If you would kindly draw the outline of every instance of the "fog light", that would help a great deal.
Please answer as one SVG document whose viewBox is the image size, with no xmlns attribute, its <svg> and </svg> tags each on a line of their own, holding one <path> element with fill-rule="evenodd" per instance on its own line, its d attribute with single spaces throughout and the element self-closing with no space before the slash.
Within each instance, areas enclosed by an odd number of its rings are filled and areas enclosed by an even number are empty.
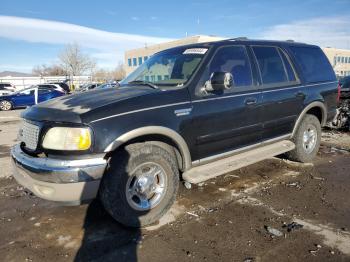
<svg viewBox="0 0 350 262">
<path fill-rule="evenodd" d="M 37 193 L 43 196 L 52 196 L 54 194 L 55 190 L 53 188 L 45 186 L 39 185 L 34 185 L 34 189 L 38 192 Z"/>
</svg>

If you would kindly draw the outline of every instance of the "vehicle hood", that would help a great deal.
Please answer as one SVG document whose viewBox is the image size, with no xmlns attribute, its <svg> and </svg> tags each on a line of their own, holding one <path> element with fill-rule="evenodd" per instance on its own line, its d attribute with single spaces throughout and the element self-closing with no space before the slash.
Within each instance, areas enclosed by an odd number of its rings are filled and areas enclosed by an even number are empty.
<svg viewBox="0 0 350 262">
<path fill-rule="evenodd" d="M 154 90 L 147 87 L 137 86 L 135 87 L 111 88 L 93 90 L 60 97 L 43 102 L 28 109 L 21 114 L 23 118 L 35 121 L 51 121 L 60 122 L 79 123 L 83 123 L 82 118 L 85 115 L 95 110 L 102 110 L 105 106 L 107 110 L 121 102 L 132 98 L 149 94 L 153 92 L 158 92 L 158 90 Z"/>
</svg>

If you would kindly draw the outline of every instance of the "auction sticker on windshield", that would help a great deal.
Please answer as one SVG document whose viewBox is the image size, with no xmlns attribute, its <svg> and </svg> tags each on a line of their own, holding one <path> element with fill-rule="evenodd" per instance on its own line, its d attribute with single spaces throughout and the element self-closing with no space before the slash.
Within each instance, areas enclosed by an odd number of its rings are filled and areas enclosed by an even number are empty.
<svg viewBox="0 0 350 262">
<path fill-rule="evenodd" d="M 187 49 L 182 53 L 185 54 L 204 54 L 206 53 L 208 49 L 206 48 L 189 48 L 191 49 Z"/>
</svg>

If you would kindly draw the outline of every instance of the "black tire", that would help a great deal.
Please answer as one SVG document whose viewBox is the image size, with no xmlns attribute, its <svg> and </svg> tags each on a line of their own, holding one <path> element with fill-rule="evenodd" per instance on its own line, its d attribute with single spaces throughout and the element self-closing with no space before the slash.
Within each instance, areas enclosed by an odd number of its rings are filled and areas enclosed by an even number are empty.
<svg viewBox="0 0 350 262">
<path fill-rule="evenodd" d="M 171 207 L 175 200 L 179 184 L 179 172 L 174 149 L 166 144 L 158 142 L 146 142 L 142 143 L 131 144 L 120 150 L 113 155 L 110 161 L 105 174 L 101 182 L 99 193 L 101 201 L 107 212 L 117 221 L 127 226 L 134 227 L 140 227 L 152 224 L 159 220 Z M 127 190 L 129 178 L 133 177 L 134 170 L 145 163 L 154 163 L 162 168 L 166 177 L 165 193 L 158 204 L 152 208 L 147 210 L 138 210 L 133 207 L 127 197 Z"/>
<path fill-rule="evenodd" d="M 299 125 L 294 136 L 292 140 L 295 144 L 295 149 L 291 151 L 286 153 L 288 159 L 304 163 L 312 162 L 317 153 L 319 149 L 321 138 L 321 125 L 319 120 L 315 115 L 306 114 Z M 311 151 L 307 152 L 308 149 L 305 149 L 303 140 L 304 132 L 314 126 L 317 136 L 316 140 L 315 145 Z"/>
<path fill-rule="evenodd" d="M 1 102 L 0 100 L 0 110 L 5 111 L 9 111 L 13 109 L 13 106 L 11 102 L 6 100 L 2 100 Z M 5 104 L 6 102 L 6 106 Z"/>
</svg>

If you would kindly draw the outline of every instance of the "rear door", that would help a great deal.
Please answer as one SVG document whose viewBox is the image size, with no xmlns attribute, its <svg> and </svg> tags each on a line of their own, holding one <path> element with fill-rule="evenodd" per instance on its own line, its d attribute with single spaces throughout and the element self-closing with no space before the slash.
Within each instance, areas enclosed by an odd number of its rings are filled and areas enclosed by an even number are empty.
<svg viewBox="0 0 350 262">
<path fill-rule="evenodd" d="M 260 74 L 260 89 L 262 92 L 262 117 L 263 129 L 262 140 L 277 139 L 291 133 L 298 115 L 302 109 L 305 96 L 300 88 L 300 82 L 292 64 L 286 52 L 279 47 L 275 46 L 251 46 L 251 47 L 256 59 Z"/>
<path fill-rule="evenodd" d="M 253 74 L 253 70 L 250 61 L 249 53 L 244 45 L 220 46 L 212 58 L 207 65 L 195 91 L 192 98 L 193 106 L 192 116 L 193 116 L 191 127 L 193 136 L 195 151 L 193 155 L 194 160 L 202 159 L 212 156 L 217 156 L 222 153 L 226 153 L 249 145 L 258 143 L 261 139 L 262 125 L 260 119 L 261 94 L 257 89 Z M 231 89 L 220 92 L 207 93 L 203 89 L 205 82 L 209 80 L 212 72 L 229 72 L 233 75 L 234 81 L 234 85 Z"/>
</svg>

